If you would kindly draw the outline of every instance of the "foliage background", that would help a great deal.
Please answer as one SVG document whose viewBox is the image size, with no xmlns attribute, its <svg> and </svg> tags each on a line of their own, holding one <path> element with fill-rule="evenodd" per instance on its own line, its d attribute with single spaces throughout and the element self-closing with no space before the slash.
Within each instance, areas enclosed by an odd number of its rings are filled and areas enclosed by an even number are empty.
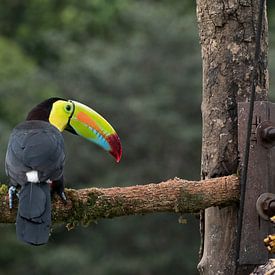
<svg viewBox="0 0 275 275">
<path fill-rule="evenodd" d="M 177 176 L 189 179 L 200 179 L 201 116 L 200 112 L 201 92 L 201 58 L 196 24 L 195 5 L 194 1 L 166 0 L 157 1 L 117 0 L 47 0 L 2 0 L 0 15 L 0 175 L 1 182 L 7 182 L 4 170 L 4 158 L 9 133 L 16 124 L 24 119 L 27 113 L 34 105 L 50 96 L 58 96 L 83 102 L 104 115 L 116 128 L 122 141 L 124 154 L 120 165 L 115 164 L 111 158 L 95 146 L 69 134 L 65 134 L 67 157 L 65 174 L 67 187 L 79 188 L 90 186 L 104 187 L 133 185 L 160 181 Z M 199 237 L 198 220 L 193 216 L 187 216 L 187 224 L 179 224 L 177 215 L 158 214 L 149 216 L 127 217 L 101 221 L 86 228 L 80 226 L 69 232 L 61 225 L 55 226 L 49 244 L 42 247 L 29 247 L 16 241 L 14 225 L 0 225 L 0 274 L 57 274 L 136 275 L 197 274 L 196 267 L 198 260 Z M 275 71 L 275 37 L 271 35 L 270 63 L 271 81 Z M 274 4 L 270 3 L 270 33 L 275 34 Z"/>
</svg>

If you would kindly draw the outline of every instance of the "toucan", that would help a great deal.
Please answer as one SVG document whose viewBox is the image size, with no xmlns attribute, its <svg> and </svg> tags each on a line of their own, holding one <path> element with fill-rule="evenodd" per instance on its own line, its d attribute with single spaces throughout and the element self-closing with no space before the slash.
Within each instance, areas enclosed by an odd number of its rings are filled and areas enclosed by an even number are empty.
<svg viewBox="0 0 275 275">
<path fill-rule="evenodd" d="M 64 190 L 64 182 L 63 171 L 65 158 L 64 143 L 63 137 L 61 133 L 66 130 L 76 135 L 81 136 L 95 143 L 107 151 L 119 162 L 122 154 L 122 149 L 119 137 L 112 126 L 97 112 L 85 105 L 73 100 L 67 100 L 55 97 L 46 100 L 34 107 L 28 114 L 26 120 L 15 127 L 10 136 L 8 144 L 5 162 L 5 167 L 6 173 L 10 180 L 9 187 L 9 207 L 13 209 L 13 198 L 16 193 L 19 199 L 16 221 L 16 233 L 18 239 L 28 244 L 35 245 L 41 245 L 47 243 L 49 238 L 51 227 L 51 198 L 54 193 L 58 194 L 65 204 L 67 200 Z"/>
</svg>

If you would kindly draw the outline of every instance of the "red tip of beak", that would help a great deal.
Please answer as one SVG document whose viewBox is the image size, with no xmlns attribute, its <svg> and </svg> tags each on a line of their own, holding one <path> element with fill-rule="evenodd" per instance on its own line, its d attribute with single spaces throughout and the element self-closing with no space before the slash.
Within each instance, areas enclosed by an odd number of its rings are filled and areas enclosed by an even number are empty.
<svg viewBox="0 0 275 275">
<path fill-rule="evenodd" d="M 120 160 L 122 155 L 122 148 L 120 140 L 117 134 L 114 134 L 107 137 L 107 142 L 109 143 L 111 148 L 110 153 L 111 155 L 115 157 L 117 164 Z"/>
</svg>

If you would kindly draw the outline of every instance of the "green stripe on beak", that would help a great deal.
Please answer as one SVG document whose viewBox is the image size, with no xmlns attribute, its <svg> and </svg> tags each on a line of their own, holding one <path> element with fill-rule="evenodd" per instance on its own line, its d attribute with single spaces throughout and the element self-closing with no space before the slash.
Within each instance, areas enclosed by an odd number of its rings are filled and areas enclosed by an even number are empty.
<svg viewBox="0 0 275 275">
<path fill-rule="evenodd" d="M 121 145 L 120 140 L 113 127 L 98 113 L 87 106 L 78 102 L 74 101 L 70 101 L 73 105 L 74 109 L 69 119 L 68 126 L 68 130 L 72 129 L 77 135 L 81 136 L 98 145 L 115 157 L 116 161 L 119 162 L 121 158 L 122 153 L 122 149 Z"/>
</svg>

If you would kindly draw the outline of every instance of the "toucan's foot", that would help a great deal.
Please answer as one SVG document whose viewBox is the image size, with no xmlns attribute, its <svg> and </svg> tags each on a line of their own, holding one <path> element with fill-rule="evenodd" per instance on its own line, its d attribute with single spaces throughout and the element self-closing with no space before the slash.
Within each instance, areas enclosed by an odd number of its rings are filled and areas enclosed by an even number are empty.
<svg viewBox="0 0 275 275">
<path fill-rule="evenodd" d="M 264 243 L 270 253 L 275 253 L 275 235 L 269 235 L 264 239 Z"/>
<path fill-rule="evenodd" d="M 13 201 L 14 195 L 17 195 L 17 191 L 15 186 L 10 186 L 8 190 L 9 200 L 9 208 L 12 209 L 13 207 Z"/>
<path fill-rule="evenodd" d="M 63 176 L 60 180 L 54 181 L 50 181 L 50 179 L 48 183 L 50 184 L 51 188 L 51 195 L 53 198 L 53 196 L 55 192 L 61 199 L 64 204 L 68 203 L 67 202 L 67 198 L 64 191 L 64 187 Z"/>
</svg>

